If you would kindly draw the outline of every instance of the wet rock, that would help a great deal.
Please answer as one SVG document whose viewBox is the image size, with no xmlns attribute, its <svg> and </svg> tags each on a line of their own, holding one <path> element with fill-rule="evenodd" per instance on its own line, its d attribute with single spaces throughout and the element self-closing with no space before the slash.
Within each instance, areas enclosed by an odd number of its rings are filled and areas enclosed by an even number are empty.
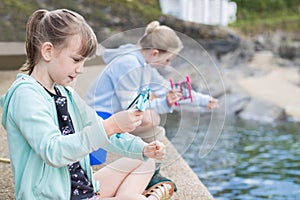
<svg viewBox="0 0 300 200">
<path fill-rule="evenodd" d="M 225 102 L 226 110 L 226 115 L 229 116 L 235 116 L 243 110 L 250 100 L 251 99 L 249 95 L 241 93 L 230 93 L 223 96 L 218 100 L 221 102 Z M 221 106 L 223 106 L 222 104 Z"/>
<path fill-rule="evenodd" d="M 271 123 L 286 119 L 286 117 L 285 110 L 269 102 L 262 99 L 256 98 L 252 98 L 251 100 L 245 107 L 238 115 L 241 119 L 246 120 L 253 120 L 257 121 L 261 123 Z"/>
</svg>

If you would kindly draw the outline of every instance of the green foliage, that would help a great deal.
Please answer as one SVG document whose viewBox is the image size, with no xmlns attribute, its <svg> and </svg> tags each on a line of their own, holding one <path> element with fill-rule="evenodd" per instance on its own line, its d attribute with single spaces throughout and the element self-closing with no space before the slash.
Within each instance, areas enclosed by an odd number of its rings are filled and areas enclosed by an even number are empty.
<svg viewBox="0 0 300 200">
<path fill-rule="evenodd" d="M 279 29 L 283 31 L 295 32 L 299 32 L 300 28 L 300 0 L 231 0 L 237 3 L 237 21 L 229 26 L 236 28 L 240 30 L 244 33 L 248 35 L 254 35 L 258 33 L 270 33 Z"/>
<path fill-rule="evenodd" d="M 31 11 L 37 8 L 37 3 L 33 0 L 29 0 L 25 5 L 22 1 L 18 0 L 2 0 L 0 3 L 0 29 L 1 33 L 0 37 L 5 39 L 6 40 L 11 41 L 18 40 L 21 38 L 25 38 L 25 31 L 27 19 L 28 17 L 31 13 Z M 20 29 L 24 31 L 22 33 Z"/>
<path fill-rule="evenodd" d="M 300 14 L 300 0 L 232 0 L 232 1 L 236 2 L 238 8 L 237 12 L 237 16 L 238 20 L 246 20 L 255 18 L 268 17 L 279 15 L 286 13 L 295 14 Z"/>
<path fill-rule="evenodd" d="M 62 0 L 0 0 L 0 30 L 2 34 L 0 34 L 0 41 L 25 41 L 25 33 L 27 18 L 36 10 L 42 8 L 50 10 L 61 8 L 65 8 L 73 10 L 83 15 L 94 30 L 96 34 L 100 32 L 102 28 L 106 27 L 110 30 L 127 30 L 131 28 L 142 27 L 146 25 L 150 21 L 155 19 L 157 20 L 161 15 L 161 13 L 158 0 Z"/>
</svg>

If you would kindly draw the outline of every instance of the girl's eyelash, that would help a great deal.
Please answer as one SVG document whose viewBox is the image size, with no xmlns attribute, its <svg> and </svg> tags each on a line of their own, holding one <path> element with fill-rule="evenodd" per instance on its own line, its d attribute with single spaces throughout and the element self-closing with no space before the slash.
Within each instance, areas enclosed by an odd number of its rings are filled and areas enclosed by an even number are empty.
<svg viewBox="0 0 300 200">
<path fill-rule="evenodd" d="M 83 59 L 78 58 L 74 58 L 72 59 L 76 62 L 79 62 Z"/>
</svg>

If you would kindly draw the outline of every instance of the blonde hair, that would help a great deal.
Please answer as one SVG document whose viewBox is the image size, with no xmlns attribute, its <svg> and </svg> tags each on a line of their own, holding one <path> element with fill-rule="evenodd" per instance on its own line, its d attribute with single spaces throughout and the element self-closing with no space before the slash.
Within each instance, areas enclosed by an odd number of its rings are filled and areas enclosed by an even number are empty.
<svg viewBox="0 0 300 200">
<path fill-rule="evenodd" d="M 157 21 L 151 21 L 153 22 L 149 23 L 145 30 L 145 32 L 143 36 L 139 39 L 138 44 L 142 49 L 146 49 L 153 48 L 163 51 L 166 51 L 174 53 L 178 53 L 183 47 L 182 43 L 178 36 L 176 35 L 175 31 L 170 28 L 167 26 L 162 25 Z"/>
<path fill-rule="evenodd" d="M 81 44 L 80 49 L 78 53 L 84 57 L 90 57 L 94 55 L 96 51 L 97 47 L 97 40 L 95 35 L 90 26 L 86 22 L 84 18 L 79 14 L 69 10 L 65 9 L 61 9 L 50 11 L 43 9 L 41 9 L 34 12 L 29 18 L 27 23 L 26 34 L 26 50 L 27 56 L 26 63 L 22 66 L 20 70 L 24 72 L 28 72 L 29 76 L 31 74 L 35 66 L 41 57 L 40 50 L 41 47 L 44 42 L 51 42 L 53 46 L 61 49 L 68 44 L 68 40 L 71 36 L 79 34 L 81 37 Z"/>
</svg>

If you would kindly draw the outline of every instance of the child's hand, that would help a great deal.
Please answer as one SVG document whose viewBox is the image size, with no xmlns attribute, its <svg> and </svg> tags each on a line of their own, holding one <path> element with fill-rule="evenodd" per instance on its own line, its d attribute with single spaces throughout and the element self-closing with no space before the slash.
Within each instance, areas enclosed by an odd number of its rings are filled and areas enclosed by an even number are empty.
<svg viewBox="0 0 300 200">
<path fill-rule="evenodd" d="M 178 99 L 179 101 L 182 95 L 180 91 L 176 89 L 171 89 L 166 95 L 167 105 L 168 103 L 169 108 L 171 108 L 175 103 L 176 101 L 177 103 Z"/>
<path fill-rule="evenodd" d="M 111 134 L 119 133 L 130 132 L 136 129 L 136 127 L 140 125 L 142 123 L 142 119 L 143 117 L 142 112 L 136 109 L 136 108 L 132 108 L 124 111 L 121 111 L 112 115 L 112 116 L 107 119 L 103 121 L 103 125 L 105 129 L 108 136 L 113 135 Z"/>
<path fill-rule="evenodd" d="M 219 107 L 218 100 L 212 97 L 211 98 L 207 106 L 208 109 L 212 109 L 217 108 Z"/>
<path fill-rule="evenodd" d="M 150 91 L 150 93 L 149 91 L 150 95 L 149 99 L 150 101 L 154 99 L 160 97 L 154 94 L 154 93 Z"/>
<path fill-rule="evenodd" d="M 149 158 L 152 158 L 158 160 L 162 160 L 164 157 L 166 152 L 164 144 L 158 141 L 153 141 L 144 147 L 143 151 L 143 155 Z"/>
</svg>

